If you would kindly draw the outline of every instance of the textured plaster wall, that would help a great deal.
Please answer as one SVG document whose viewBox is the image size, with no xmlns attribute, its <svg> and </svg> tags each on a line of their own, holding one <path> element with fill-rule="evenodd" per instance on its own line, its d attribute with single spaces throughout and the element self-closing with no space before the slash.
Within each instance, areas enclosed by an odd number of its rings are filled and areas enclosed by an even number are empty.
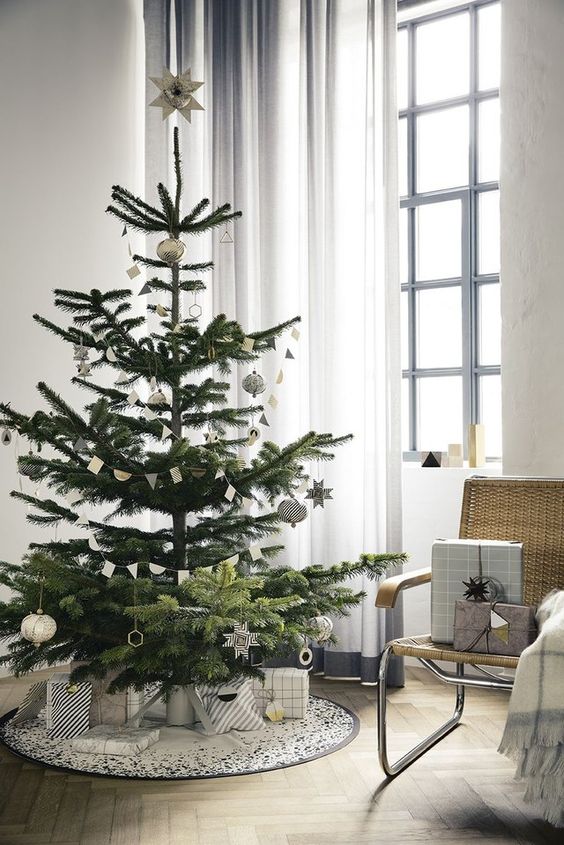
<svg viewBox="0 0 564 845">
<path fill-rule="evenodd" d="M 501 252 L 503 407 L 503 465 L 505 474 L 564 476 L 563 422 L 564 418 L 564 3 L 560 0 L 502 0 L 503 39 L 502 54 Z"/>
<path fill-rule="evenodd" d="M 127 254 L 117 222 L 105 214 L 111 185 L 118 181 L 142 191 L 144 87 L 137 82 L 144 77 L 142 0 L 1 0 L 0 7 L 0 220 L 0 397 L 27 413 L 43 406 L 34 386 L 43 379 L 73 403 L 84 402 L 85 394 L 69 384 L 75 372 L 71 349 L 32 322 L 35 311 L 55 320 L 61 319 L 52 304 L 52 288 L 66 287 L 84 290 L 125 286 Z M 26 506 L 8 497 L 11 490 L 19 488 L 13 448 L 0 446 L 0 558 L 17 562 L 31 540 L 50 539 L 53 534 L 25 523 Z M 33 493 L 30 483 L 24 480 L 25 490 Z"/>
</svg>

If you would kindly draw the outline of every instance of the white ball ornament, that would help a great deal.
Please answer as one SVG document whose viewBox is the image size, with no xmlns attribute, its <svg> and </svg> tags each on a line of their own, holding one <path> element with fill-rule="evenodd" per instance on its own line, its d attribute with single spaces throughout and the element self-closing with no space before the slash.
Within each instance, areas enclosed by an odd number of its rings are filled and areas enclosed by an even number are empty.
<svg viewBox="0 0 564 845">
<path fill-rule="evenodd" d="M 257 373 L 255 369 L 253 372 L 245 377 L 242 382 L 242 386 L 245 391 L 251 394 L 256 399 L 256 395 L 264 392 L 266 388 L 266 383 L 262 376 Z"/>
<path fill-rule="evenodd" d="M 328 641 L 331 635 L 333 628 L 333 622 L 328 616 L 320 615 L 309 619 L 308 624 L 316 630 L 316 637 L 318 644 L 322 644 Z"/>
<path fill-rule="evenodd" d="M 168 238 L 158 243 L 156 250 L 158 257 L 163 261 L 169 264 L 175 263 L 181 259 L 185 250 L 185 245 L 181 240 L 174 238 Z"/>
<path fill-rule="evenodd" d="M 21 634 L 23 638 L 31 642 L 37 647 L 49 640 L 55 635 L 57 628 L 56 621 L 50 616 L 45 614 L 40 607 L 36 612 L 28 615 L 23 619 L 21 626 Z"/>
</svg>

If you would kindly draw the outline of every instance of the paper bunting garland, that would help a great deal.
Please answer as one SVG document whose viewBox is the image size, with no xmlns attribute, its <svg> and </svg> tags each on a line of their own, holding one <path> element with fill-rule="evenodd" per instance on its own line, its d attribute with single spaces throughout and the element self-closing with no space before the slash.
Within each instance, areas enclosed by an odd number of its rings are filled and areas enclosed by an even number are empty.
<svg viewBox="0 0 564 845">
<path fill-rule="evenodd" d="M 139 296 L 149 294 L 153 291 L 150 285 L 146 282 L 141 289 L 138 294 Z"/>
<path fill-rule="evenodd" d="M 140 397 L 139 396 L 135 390 L 133 390 L 128 394 L 127 398 L 127 402 L 131 405 L 135 405 L 138 402 Z"/>
<path fill-rule="evenodd" d="M 249 552 L 252 560 L 255 561 L 262 557 L 262 549 L 257 545 L 251 545 L 249 548 Z"/>
<path fill-rule="evenodd" d="M 104 565 L 101 571 L 101 574 L 108 578 L 112 577 L 113 574 L 116 568 L 114 564 L 109 561 L 105 560 Z"/>
<path fill-rule="evenodd" d="M 173 434 L 172 430 L 170 428 L 163 424 L 162 428 L 161 437 L 161 441 L 163 441 Z"/>
<path fill-rule="evenodd" d="M 157 419 L 158 415 L 147 406 L 145 406 L 142 413 L 148 421 L 153 421 Z"/>
<path fill-rule="evenodd" d="M 87 443 L 82 437 L 78 437 L 73 446 L 73 449 L 78 452 L 84 450 L 88 448 L 88 444 Z"/>
<path fill-rule="evenodd" d="M 245 352 L 252 352 L 254 347 L 255 341 L 254 339 L 249 337 L 245 337 L 242 343 L 242 347 Z"/>
<path fill-rule="evenodd" d="M 294 360 L 295 358 L 295 357 L 289 348 L 286 350 L 285 357 L 286 359 L 290 359 Z"/>
<path fill-rule="evenodd" d="M 300 336 L 300 331 L 295 327 L 293 327 L 291 331 L 291 335 L 293 339 L 298 340 L 299 340 Z"/>
<path fill-rule="evenodd" d="M 126 567 L 131 574 L 133 578 L 137 579 L 138 569 L 138 563 L 134 563 L 126 566 Z"/>
<path fill-rule="evenodd" d="M 87 466 L 87 470 L 96 475 L 98 474 L 104 465 L 104 461 L 103 461 L 98 457 L 95 454 Z"/>
<path fill-rule="evenodd" d="M 162 574 L 166 571 L 166 567 L 157 564 L 151 563 L 149 565 L 149 569 L 151 573 L 158 575 Z"/>
<path fill-rule="evenodd" d="M 158 478 L 158 473 L 146 473 L 145 476 L 149 484 L 153 490 L 155 489 L 157 480 Z"/>
<path fill-rule="evenodd" d="M 122 370 L 120 370 L 120 371 L 117 378 L 116 377 L 115 384 L 117 385 L 121 384 L 126 383 L 129 379 L 128 375 Z"/>
<path fill-rule="evenodd" d="M 182 480 L 182 475 L 180 470 L 178 467 L 174 467 L 170 469 L 170 473 L 173 483 L 176 484 L 180 483 Z"/>
<path fill-rule="evenodd" d="M 105 354 L 108 361 L 112 362 L 110 363 L 114 363 L 117 361 L 117 357 L 115 353 L 115 352 L 111 346 L 109 346 L 106 350 Z"/>
<path fill-rule="evenodd" d="M 114 469 L 113 472 L 115 478 L 119 481 L 123 482 L 129 480 L 131 477 L 131 473 L 117 469 Z"/>
<path fill-rule="evenodd" d="M 276 384 L 280 384 L 282 383 L 284 374 L 282 369 L 280 369 L 276 378 Z"/>
<path fill-rule="evenodd" d="M 178 584 L 182 583 L 190 578 L 190 571 L 188 570 L 178 570 Z"/>
<path fill-rule="evenodd" d="M 278 405 L 278 401 L 274 394 L 271 394 L 268 400 L 268 404 L 272 407 L 273 411 Z"/>
<path fill-rule="evenodd" d="M 224 497 L 230 502 L 232 502 L 237 492 L 233 485 L 229 484 L 226 491 L 225 492 Z"/>
<path fill-rule="evenodd" d="M 88 540 L 88 544 L 90 549 L 94 551 L 100 551 L 100 547 L 96 538 L 94 534 L 93 533 L 89 533 Z"/>
<path fill-rule="evenodd" d="M 270 427 L 270 425 L 264 413 L 263 413 L 259 419 L 259 423 L 265 426 Z"/>
<path fill-rule="evenodd" d="M 137 264 L 135 264 L 126 270 L 126 272 L 131 281 L 132 280 L 138 276 L 141 272 Z"/>
<path fill-rule="evenodd" d="M 73 490 L 68 492 L 64 497 L 69 506 L 73 505 L 77 502 L 82 499 L 82 495 L 78 490 Z"/>
</svg>

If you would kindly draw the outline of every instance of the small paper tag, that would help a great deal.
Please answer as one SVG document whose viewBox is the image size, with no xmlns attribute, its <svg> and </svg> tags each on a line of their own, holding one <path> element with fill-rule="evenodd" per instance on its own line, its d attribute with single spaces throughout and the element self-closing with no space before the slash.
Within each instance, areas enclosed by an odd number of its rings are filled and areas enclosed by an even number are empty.
<svg viewBox="0 0 564 845">
<path fill-rule="evenodd" d="M 67 503 L 71 506 L 78 501 L 82 499 L 82 494 L 78 491 L 72 490 L 64 496 Z"/>
<path fill-rule="evenodd" d="M 215 477 L 216 480 L 224 477 L 225 474 L 223 470 L 222 469 L 218 469 L 216 472 Z"/>
<path fill-rule="evenodd" d="M 94 455 L 89 463 L 87 467 L 88 471 L 96 475 L 100 472 L 101 468 L 104 466 L 104 462 L 98 456 Z"/>
<path fill-rule="evenodd" d="M 230 502 L 232 502 L 237 492 L 233 485 L 229 484 L 227 489 L 224 495 L 226 499 Z"/>
<path fill-rule="evenodd" d="M 251 557 L 254 562 L 262 557 L 262 549 L 257 544 L 249 546 L 249 552 Z"/>
<path fill-rule="evenodd" d="M 242 347 L 245 352 L 252 352 L 254 347 L 255 341 L 254 339 L 249 337 L 245 337 L 242 343 Z"/>
<path fill-rule="evenodd" d="M 90 549 L 94 551 L 99 551 L 100 547 L 96 538 L 94 534 L 90 533 L 88 537 L 88 544 Z"/>
<path fill-rule="evenodd" d="M 168 438 L 173 433 L 172 430 L 165 425 L 163 424 L 162 428 L 161 437 L 161 441 L 162 441 Z"/>
<path fill-rule="evenodd" d="M 105 354 L 108 361 L 112 362 L 112 363 L 116 362 L 117 358 L 115 352 L 111 346 L 109 346 L 106 350 Z"/>
<path fill-rule="evenodd" d="M 138 402 L 139 398 L 139 396 L 135 390 L 132 390 L 127 397 L 127 401 L 130 405 L 134 405 Z"/>
<path fill-rule="evenodd" d="M 132 280 L 137 277 L 140 273 L 141 272 L 137 264 L 133 264 L 130 268 L 128 268 L 126 272 L 129 278 Z"/>
<path fill-rule="evenodd" d="M 147 406 L 146 405 L 142 412 L 144 417 L 149 421 L 153 421 L 157 419 L 158 415 Z"/>
<path fill-rule="evenodd" d="M 224 560 L 223 563 L 234 565 L 236 565 L 239 561 L 239 554 L 236 554 Z"/>
<path fill-rule="evenodd" d="M 299 340 L 300 336 L 300 331 L 295 327 L 293 327 L 291 331 L 291 335 L 293 339 L 298 340 Z"/>
<path fill-rule="evenodd" d="M 276 382 L 277 384 L 281 384 L 283 380 L 284 374 L 282 369 L 280 369 L 276 378 Z"/>
<path fill-rule="evenodd" d="M 110 578 L 113 574 L 115 570 L 115 566 L 112 562 L 105 560 L 104 565 L 101 572 L 105 577 Z"/>
<path fill-rule="evenodd" d="M 170 473 L 173 483 L 176 484 L 180 483 L 182 480 L 182 475 L 180 470 L 178 467 L 174 467 L 170 469 Z"/>
</svg>

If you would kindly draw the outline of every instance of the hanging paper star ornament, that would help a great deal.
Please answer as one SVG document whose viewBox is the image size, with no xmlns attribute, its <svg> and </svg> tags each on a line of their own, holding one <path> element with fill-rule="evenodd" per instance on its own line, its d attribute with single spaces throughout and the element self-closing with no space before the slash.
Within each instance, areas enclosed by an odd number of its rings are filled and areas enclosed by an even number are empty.
<svg viewBox="0 0 564 845">
<path fill-rule="evenodd" d="M 462 582 L 467 588 L 463 596 L 468 600 L 481 601 L 487 601 L 489 590 L 490 579 L 487 579 L 479 576 L 475 578 L 470 577 L 468 582 L 464 581 Z"/>
<path fill-rule="evenodd" d="M 313 501 L 314 510 L 319 505 L 324 508 L 324 502 L 327 498 L 332 500 L 332 495 L 331 495 L 333 488 L 325 488 L 323 479 L 319 481 L 313 480 L 313 487 L 308 489 L 305 498 Z"/>
<path fill-rule="evenodd" d="M 159 88 L 161 93 L 150 105 L 162 108 L 162 116 L 163 120 L 170 116 L 175 110 L 179 111 L 187 121 L 191 123 L 191 110 L 203 110 L 203 106 L 195 100 L 192 93 L 202 86 L 204 83 L 191 80 L 191 68 L 175 77 L 168 68 L 163 68 L 163 78 L 150 77 L 151 81 Z"/>
<path fill-rule="evenodd" d="M 223 635 L 226 641 L 223 647 L 229 647 L 234 649 L 236 658 L 240 656 L 248 657 L 250 647 L 259 645 L 256 633 L 248 631 L 248 622 L 242 623 L 235 623 L 233 632 L 228 634 Z"/>
</svg>

